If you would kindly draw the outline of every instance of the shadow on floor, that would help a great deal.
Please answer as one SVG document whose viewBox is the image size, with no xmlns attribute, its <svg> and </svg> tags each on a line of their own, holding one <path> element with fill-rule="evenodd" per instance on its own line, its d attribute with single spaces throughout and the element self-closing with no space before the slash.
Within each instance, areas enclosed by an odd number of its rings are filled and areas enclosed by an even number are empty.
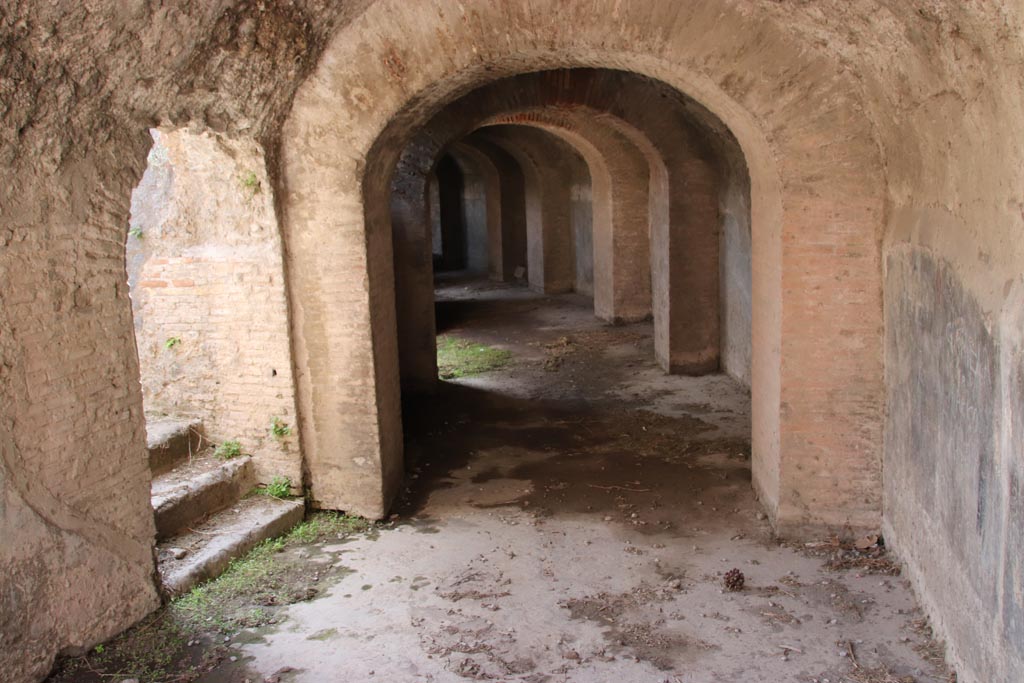
<svg viewBox="0 0 1024 683">
<path fill-rule="evenodd" d="M 461 505 L 482 508 L 514 505 L 544 516 L 620 513 L 624 510 L 645 510 L 640 531 L 664 532 L 672 529 L 683 507 L 691 520 L 704 516 L 701 509 L 705 500 L 727 499 L 750 486 L 749 447 L 745 441 L 693 439 L 713 427 L 693 416 L 668 417 L 642 410 L 585 403 L 518 398 L 455 383 L 440 382 L 435 394 L 410 397 L 405 406 L 406 456 L 410 475 L 408 487 L 397 510 L 401 516 L 441 514 L 441 509 Z"/>
</svg>

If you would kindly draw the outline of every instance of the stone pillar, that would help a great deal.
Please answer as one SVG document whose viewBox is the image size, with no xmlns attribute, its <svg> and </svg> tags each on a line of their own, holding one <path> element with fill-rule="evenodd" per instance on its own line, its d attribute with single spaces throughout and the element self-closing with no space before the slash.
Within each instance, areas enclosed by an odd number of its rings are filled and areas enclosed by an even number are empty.
<svg viewBox="0 0 1024 683">
<path fill-rule="evenodd" d="M 573 291 L 575 283 L 575 254 L 570 210 L 573 175 L 568 154 L 575 154 L 567 145 L 548 133 L 522 126 L 494 126 L 480 132 L 481 137 L 500 146 L 517 160 L 524 173 L 526 194 L 527 248 L 529 280 L 531 289 L 548 294 Z"/>
<path fill-rule="evenodd" d="M 523 172 L 515 158 L 496 145 L 475 134 L 464 139 L 460 147 L 478 154 L 482 163 L 490 164 L 495 170 L 498 185 L 495 195 L 498 200 L 498 219 L 490 221 L 491 277 L 508 282 L 515 280 L 516 268 L 523 268 L 523 278 L 527 277 L 527 231 L 525 182 Z"/>
</svg>

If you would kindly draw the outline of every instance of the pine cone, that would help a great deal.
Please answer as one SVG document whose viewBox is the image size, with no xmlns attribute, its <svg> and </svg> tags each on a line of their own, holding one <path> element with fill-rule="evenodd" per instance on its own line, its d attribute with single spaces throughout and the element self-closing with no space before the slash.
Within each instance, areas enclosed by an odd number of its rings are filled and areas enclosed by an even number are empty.
<svg viewBox="0 0 1024 683">
<path fill-rule="evenodd" d="M 733 568 L 726 573 L 724 577 L 724 585 L 727 590 L 732 591 L 738 591 L 743 589 L 745 581 L 745 578 L 742 572 L 737 568 Z"/>
</svg>

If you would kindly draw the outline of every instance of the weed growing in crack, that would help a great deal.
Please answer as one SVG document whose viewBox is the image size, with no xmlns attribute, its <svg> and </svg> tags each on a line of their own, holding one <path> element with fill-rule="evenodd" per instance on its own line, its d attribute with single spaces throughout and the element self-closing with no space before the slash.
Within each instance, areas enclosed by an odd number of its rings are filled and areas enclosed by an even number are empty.
<svg viewBox="0 0 1024 683">
<path fill-rule="evenodd" d="M 270 429 L 273 436 L 278 439 L 288 436 L 292 433 L 292 428 L 275 415 L 272 419 Z"/>
<path fill-rule="evenodd" d="M 176 336 L 172 336 L 167 339 L 164 344 L 165 348 L 169 350 L 174 348 L 182 343 L 181 337 Z"/>
<path fill-rule="evenodd" d="M 214 452 L 215 457 L 224 460 L 228 460 L 240 456 L 242 452 L 240 442 L 236 440 L 227 440 L 218 445 Z"/>
<path fill-rule="evenodd" d="M 281 476 L 276 476 L 271 482 L 258 489 L 258 492 L 264 495 L 275 498 L 286 498 L 290 496 L 291 488 L 291 482 L 290 478 Z"/>
<path fill-rule="evenodd" d="M 241 183 L 243 187 L 248 190 L 254 195 L 260 191 L 261 185 L 259 180 L 255 172 L 250 171 L 241 177 Z"/>
</svg>

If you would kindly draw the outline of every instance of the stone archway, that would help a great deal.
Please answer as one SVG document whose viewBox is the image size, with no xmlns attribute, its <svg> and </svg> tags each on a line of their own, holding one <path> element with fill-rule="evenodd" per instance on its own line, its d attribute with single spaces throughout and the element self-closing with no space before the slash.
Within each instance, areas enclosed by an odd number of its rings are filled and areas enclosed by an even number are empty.
<svg viewBox="0 0 1024 683">
<path fill-rule="evenodd" d="M 446 103 L 472 88 L 502 76 L 541 69 L 599 65 L 635 72 L 661 81 L 699 101 L 729 128 L 744 151 L 751 178 L 753 237 L 753 482 L 779 531 L 877 525 L 880 514 L 881 389 L 881 291 L 879 249 L 883 202 L 878 151 L 848 75 L 837 64 L 800 50 L 755 17 L 727 8 L 711 15 L 683 7 L 638 10 L 614 5 L 567 16 L 559 3 L 466 10 L 449 1 L 411 6 L 381 1 L 333 38 L 319 67 L 299 91 L 282 139 L 285 234 L 289 252 L 304 444 L 318 504 L 378 516 L 384 513 L 399 479 L 401 459 L 389 216 L 365 212 L 365 196 L 385 191 L 403 139 Z M 735 36 L 757 32 L 774 59 L 767 69 L 761 56 L 735 51 Z M 792 91 L 791 72 L 814 70 L 799 93 Z M 452 49 L 440 58 L 433 52 L 437 35 Z M 497 41 L 494 26 L 518 27 Z M 363 165 L 373 148 L 384 151 L 374 163 Z M 848 134 L 839 141 L 829 132 L 841 126 Z M 757 80 L 735 76 L 746 72 L 761 74 Z M 559 27 L 573 25 L 571 36 Z"/>
</svg>

